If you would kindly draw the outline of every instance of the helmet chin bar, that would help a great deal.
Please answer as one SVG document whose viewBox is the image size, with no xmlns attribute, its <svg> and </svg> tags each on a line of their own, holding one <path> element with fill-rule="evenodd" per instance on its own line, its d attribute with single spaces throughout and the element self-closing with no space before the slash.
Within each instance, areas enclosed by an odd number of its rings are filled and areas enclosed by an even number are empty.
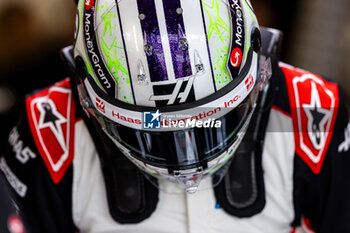
<svg viewBox="0 0 350 233">
<path fill-rule="evenodd" d="M 184 170 L 174 171 L 174 175 L 176 179 L 176 180 L 184 189 L 188 194 L 192 194 L 196 192 L 201 181 L 203 177 L 203 167 L 199 167 L 197 168 L 190 169 L 188 170 Z"/>
</svg>

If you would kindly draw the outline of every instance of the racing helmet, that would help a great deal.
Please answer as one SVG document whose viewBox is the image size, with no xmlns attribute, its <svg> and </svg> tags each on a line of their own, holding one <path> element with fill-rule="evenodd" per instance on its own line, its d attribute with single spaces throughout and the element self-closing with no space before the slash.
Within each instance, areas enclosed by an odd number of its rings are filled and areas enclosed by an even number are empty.
<svg viewBox="0 0 350 233">
<path fill-rule="evenodd" d="M 202 179 L 219 173 L 227 167 L 246 131 L 253 112 L 262 83 L 258 73 L 258 55 L 261 43 L 258 23 L 249 0 L 81 0 L 78 4 L 74 51 L 74 57 L 80 80 L 78 87 L 80 101 L 86 113 L 91 117 L 96 118 L 104 132 L 115 144 L 119 150 L 148 176 L 176 183 L 181 189 L 191 193 L 195 192 Z"/>
</svg>

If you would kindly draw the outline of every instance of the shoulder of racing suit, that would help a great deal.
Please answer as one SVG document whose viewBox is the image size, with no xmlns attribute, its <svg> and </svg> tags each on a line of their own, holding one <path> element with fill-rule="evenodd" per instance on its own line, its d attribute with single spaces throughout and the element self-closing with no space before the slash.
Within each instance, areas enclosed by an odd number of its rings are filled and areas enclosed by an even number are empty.
<svg viewBox="0 0 350 233">
<path fill-rule="evenodd" d="M 77 120 L 76 113 L 75 102 L 73 97 L 69 79 L 66 79 L 55 84 L 48 88 L 38 92 L 26 98 L 26 111 L 31 132 L 37 149 L 42 159 L 45 164 L 54 183 L 56 184 L 60 182 L 74 158 L 74 140 L 75 124 Z"/>
<path fill-rule="evenodd" d="M 72 220 L 71 205 L 72 179 L 72 163 L 74 156 L 74 128 L 75 124 L 80 118 L 76 116 L 75 110 L 75 102 L 72 96 L 69 79 L 66 79 L 45 89 L 27 96 L 25 100 L 26 110 L 20 117 L 16 126 L 14 126 L 9 135 L 5 154 L 0 159 L 0 169 L 5 175 L 9 183 L 17 195 L 18 203 L 27 215 L 28 220 L 32 232 L 73 232 L 75 228 Z M 53 213 L 56 218 L 52 218 L 51 214 L 44 214 L 48 211 Z"/>
<path fill-rule="evenodd" d="M 350 230 L 350 224 L 343 220 L 349 216 L 350 200 L 350 183 L 345 181 L 350 178 L 349 168 L 350 164 L 350 129 L 349 116 L 341 89 L 335 82 L 312 73 L 283 63 L 279 63 L 278 75 L 279 79 L 279 87 L 275 94 L 272 108 L 291 118 L 293 128 L 295 155 L 294 160 L 293 189 L 293 200 L 295 208 L 295 219 L 292 226 L 305 225 L 317 232 L 329 232 L 334 231 L 345 232 Z"/>
<path fill-rule="evenodd" d="M 327 151 L 328 151 L 335 127 L 335 124 L 339 110 L 339 91 L 338 86 L 335 82 L 328 81 L 316 74 L 281 63 L 280 66 L 282 70 L 285 82 L 285 89 L 284 94 L 288 93 L 288 97 L 278 99 L 288 101 L 287 104 L 280 102 L 281 109 L 287 113 L 292 119 L 296 154 L 309 166 L 313 173 L 318 174 L 321 170 L 325 157 Z"/>
<path fill-rule="evenodd" d="M 350 163 L 349 149 L 350 132 L 349 119 L 341 93 L 337 85 L 309 72 L 281 64 L 271 81 L 279 84 L 271 87 L 277 87 L 278 91 L 274 91 L 273 103 L 272 108 L 281 112 L 292 120 L 295 145 L 293 198 L 295 209 L 295 219 L 292 225 L 299 226 L 301 218 L 308 219 L 308 225 L 316 231 L 330 232 L 335 229 L 339 232 L 349 231 L 350 227 L 348 221 L 350 206 L 349 198 L 350 194 L 350 185 L 347 179 L 350 175 L 348 167 Z M 10 184 L 18 195 L 20 203 L 26 212 L 33 213 L 28 217 L 35 232 L 74 232 L 75 228 L 72 219 L 72 162 L 74 158 L 74 125 L 81 119 L 76 114 L 75 102 L 72 96 L 69 80 L 65 80 L 26 98 L 26 113 L 22 115 L 17 125 L 12 130 L 9 137 L 7 153 L 0 160 L 0 167 Z M 54 214 L 46 214 L 43 210 L 54 211 Z"/>
</svg>

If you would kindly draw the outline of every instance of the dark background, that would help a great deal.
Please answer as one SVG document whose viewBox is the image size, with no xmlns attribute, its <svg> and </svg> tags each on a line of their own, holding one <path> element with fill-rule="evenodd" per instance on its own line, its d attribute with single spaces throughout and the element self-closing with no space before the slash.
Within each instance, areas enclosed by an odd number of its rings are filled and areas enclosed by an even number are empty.
<svg viewBox="0 0 350 233">
<path fill-rule="evenodd" d="M 0 152 L 7 138 L 7 134 L 16 120 L 17 116 L 23 108 L 23 102 L 25 94 L 46 86 L 66 77 L 67 73 L 64 66 L 59 57 L 59 50 L 68 45 L 72 44 L 75 18 L 75 5 L 74 0 L 1 0 L 0 5 Z M 343 0 L 251 0 L 261 26 L 278 28 L 284 32 L 283 52 L 281 60 L 285 62 L 332 78 L 340 82 L 348 97 L 350 96 L 350 13 L 350 1 Z"/>
</svg>

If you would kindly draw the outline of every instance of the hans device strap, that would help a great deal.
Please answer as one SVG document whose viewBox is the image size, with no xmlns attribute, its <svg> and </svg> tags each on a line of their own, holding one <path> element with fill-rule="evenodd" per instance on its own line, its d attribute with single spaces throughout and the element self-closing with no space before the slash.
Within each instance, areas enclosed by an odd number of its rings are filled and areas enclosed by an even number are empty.
<svg viewBox="0 0 350 233">
<path fill-rule="evenodd" d="M 149 217 L 152 214 L 156 207 L 158 202 L 158 189 L 154 186 L 144 177 L 139 169 L 127 159 L 112 141 L 106 135 L 102 130 L 94 117 L 88 118 L 83 112 L 82 108 L 78 106 L 91 135 L 94 135 L 93 139 L 101 162 L 101 166 L 104 176 L 106 186 L 106 190 L 109 208 L 110 213 L 114 220 L 123 224 L 137 223 L 142 221 Z M 79 100 L 77 91 L 75 87 L 79 84 L 79 78 L 76 73 L 75 64 L 73 58 L 73 45 L 62 50 L 61 54 L 71 73 L 72 90 L 76 100 Z"/>
<path fill-rule="evenodd" d="M 274 97 L 274 87 L 275 83 L 272 81 L 267 85 L 270 85 L 268 89 L 265 89 L 259 97 L 258 105 L 251 121 L 255 123 L 249 125 L 246 135 L 235 153 L 228 171 L 224 178 L 215 189 L 215 194 L 218 204 L 229 214 L 239 217 L 250 217 L 262 211 L 265 205 L 265 192 L 262 167 L 261 163 L 262 159 L 262 152 L 266 128 L 270 110 L 269 104 L 271 103 Z M 271 59 L 272 67 L 272 71 L 277 66 L 278 62 L 282 38 L 282 33 L 278 30 L 267 28 L 261 28 L 262 46 L 260 55 Z"/>
<path fill-rule="evenodd" d="M 137 223 L 142 221 L 150 216 L 156 208 L 158 201 L 158 189 L 148 181 L 137 167 L 129 161 L 109 138 L 102 131 L 99 125 L 94 118 L 92 118 L 86 121 L 92 120 L 93 124 L 89 128 L 91 135 L 94 135 L 94 140 L 100 159 L 105 181 L 108 201 L 110 212 L 115 221 L 121 223 Z"/>
<path fill-rule="evenodd" d="M 260 29 L 262 46 L 261 47 L 261 55 L 271 59 L 272 60 L 272 64 L 274 65 L 279 62 L 281 52 L 283 36 L 283 34 L 280 30 L 269 28 L 261 27 Z"/>
<path fill-rule="evenodd" d="M 262 157 L 262 152 L 263 140 L 266 124 L 262 128 L 259 123 L 259 132 L 254 131 L 257 124 L 250 124 L 248 131 L 245 136 L 240 145 L 235 153 L 228 171 L 222 181 L 214 189 L 217 202 L 227 213 L 239 217 L 250 217 L 262 211 L 265 205 L 265 193 L 263 175 L 261 163 Z M 256 109 L 251 122 L 261 123 L 261 116 L 260 109 Z"/>
</svg>

